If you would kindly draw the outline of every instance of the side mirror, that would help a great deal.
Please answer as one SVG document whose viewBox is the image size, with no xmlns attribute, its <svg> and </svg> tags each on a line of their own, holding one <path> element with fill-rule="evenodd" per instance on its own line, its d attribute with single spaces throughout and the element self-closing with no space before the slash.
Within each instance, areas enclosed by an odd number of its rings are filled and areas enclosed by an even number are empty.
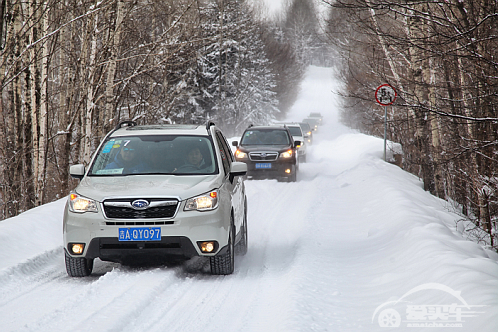
<svg viewBox="0 0 498 332">
<path fill-rule="evenodd" d="M 233 146 L 237 147 L 238 145 L 238 141 L 232 141 L 232 146 Z"/>
<path fill-rule="evenodd" d="M 247 164 L 243 162 L 232 162 L 230 172 L 230 182 L 232 182 L 235 176 L 242 176 L 246 175 L 247 171 Z"/>
<path fill-rule="evenodd" d="M 294 141 L 294 147 L 296 147 L 296 148 L 301 145 L 302 142 L 298 140 Z"/>
<path fill-rule="evenodd" d="M 71 176 L 71 177 L 76 178 L 80 180 L 84 177 L 85 173 L 85 166 L 82 164 L 79 164 L 71 166 L 69 172 Z"/>
</svg>

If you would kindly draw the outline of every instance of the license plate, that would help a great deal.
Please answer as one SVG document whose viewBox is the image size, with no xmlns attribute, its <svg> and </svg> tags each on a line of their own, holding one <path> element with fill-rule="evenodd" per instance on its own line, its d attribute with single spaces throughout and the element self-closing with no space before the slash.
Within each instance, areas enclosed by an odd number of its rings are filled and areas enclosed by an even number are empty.
<svg viewBox="0 0 498 332">
<path fill-rule="evenodd" d="M 119 228 L 119 241 L 161 241 L 161 227 L 140 227 L 138 228 Z"/>
<path fill-rule="evenodd" d="M 272 168 L 271 163 L 256 163 L 255 166 L 256 169 L 270 169 Z"/>
</svg>

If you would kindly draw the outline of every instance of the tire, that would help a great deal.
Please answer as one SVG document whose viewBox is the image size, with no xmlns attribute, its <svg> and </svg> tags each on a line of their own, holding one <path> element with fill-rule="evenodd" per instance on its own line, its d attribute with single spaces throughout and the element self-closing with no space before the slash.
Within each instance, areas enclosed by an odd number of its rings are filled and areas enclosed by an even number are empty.
<svg viewBox="0 0 498 332">
<path fill-rule="evenodd" d="M 83 257 L 77 258 L 71 257 L 65 250 L 65 262 L 67 274 L 71 277 L 84 277 L 88 276 L 92 273 L 93 267 L 94 259 L 88 259 Z"/>
<path fill-rule="evenodd" d="M 239 241 L 236 245 L 235 247 L 235 251 L 236 255 L 244 255 L 247 253 L 248 249 L 248 242 L 247 221 L 247 203 L 245 203 L 244 206 L 244 218 L 242 227 L 241 231 L 243 232 L 241 237 Z"/>
<path fill-rule="evenodd" d="M 293 172 L 288 178 L 288 182 L 296 182 L 297 180 L 297 168 L 294 168 Z"/>
<path fill-rule="evenodd" d="M 228 242 L 228 247 L 226 253 L 224 254 L 210 257 L 210 266 L 212 275 L 228 275 L 233 273 L 234 269 L 234 248 L 235 230 L 233 220 L 233 216 L 231 216 L 230 231 Z"/>
</svg>

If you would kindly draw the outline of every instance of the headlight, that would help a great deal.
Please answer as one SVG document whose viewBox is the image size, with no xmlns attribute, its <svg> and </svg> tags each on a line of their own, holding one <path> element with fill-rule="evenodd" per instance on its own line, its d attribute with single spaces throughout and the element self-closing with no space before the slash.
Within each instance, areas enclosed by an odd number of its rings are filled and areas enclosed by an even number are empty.
<svg viewBox="0 0 498 332">
<path fill-rule="evenodd" d="M 293 151 L 291 150 L 287 150 L 289 151 L 286 151 L 280 154 L 280 157 L 283 158 L 291 158 L 293 154 Z"/>
<path fill-rule="evenodd" d="M 187 211 L 195 210 L 200 211 L 206 211 L 216 209 L 218 201 L 217 197 L 218 195 L 218 190 L 214 190 L 206 194 L 189 199 L 186 202 L 184 210 Z"/>
<path fill-rule="evenodd" d="M 236 158 L 241 159 L 245 159 L 247 158 L 247 154 L 244 152 L 239 151 L 241 150 L 236 150 L 235 155 Z"/>
<path fill-rule="evenodd" d="M 71 193 L 69 197 L 69 207 L 70 211 L 78 213 L 91 212 L 98 212 L 97 205 L 95 201 L 94 200 L 83 197 L 75 193 Z"/>
</svg>

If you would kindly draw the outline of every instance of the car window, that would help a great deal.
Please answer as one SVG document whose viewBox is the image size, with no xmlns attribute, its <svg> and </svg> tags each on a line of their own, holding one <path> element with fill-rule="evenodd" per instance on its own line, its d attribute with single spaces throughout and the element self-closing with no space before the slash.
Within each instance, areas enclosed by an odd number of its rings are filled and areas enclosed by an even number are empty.
<svg viewBox="0 0 498 332">
<path fill-rule="evenodd" d="M 222 161 L 223 166 L 225 173 L 225 174 L 229 174 L 230 170 L 230 165 L 232 161 L 231 156 L 230 158 L 231 153 L 227 146 L 226 147 L 226 142 L 224 138 L 220 132 L 216 132 L 216 136 L 217 142 L 220 148 L 220 154 Z"/>
<path fill-rule="evenodd" d="M 89 175 L 98 176 L 114 176 L 146 174 L 217 174 L 217 164 L 215 159 L 212 141 L 206 136 L 169 135 L 139 136 L 112 137 L 102 144 L 90 169 Z"/>
<path fill-rule="evenodd" d="M 307 132 L 311 131 L 311 128 L 309 124 L 307 123 L 300 123 L 300 125 L 303 131 Z"/>
</svg>

